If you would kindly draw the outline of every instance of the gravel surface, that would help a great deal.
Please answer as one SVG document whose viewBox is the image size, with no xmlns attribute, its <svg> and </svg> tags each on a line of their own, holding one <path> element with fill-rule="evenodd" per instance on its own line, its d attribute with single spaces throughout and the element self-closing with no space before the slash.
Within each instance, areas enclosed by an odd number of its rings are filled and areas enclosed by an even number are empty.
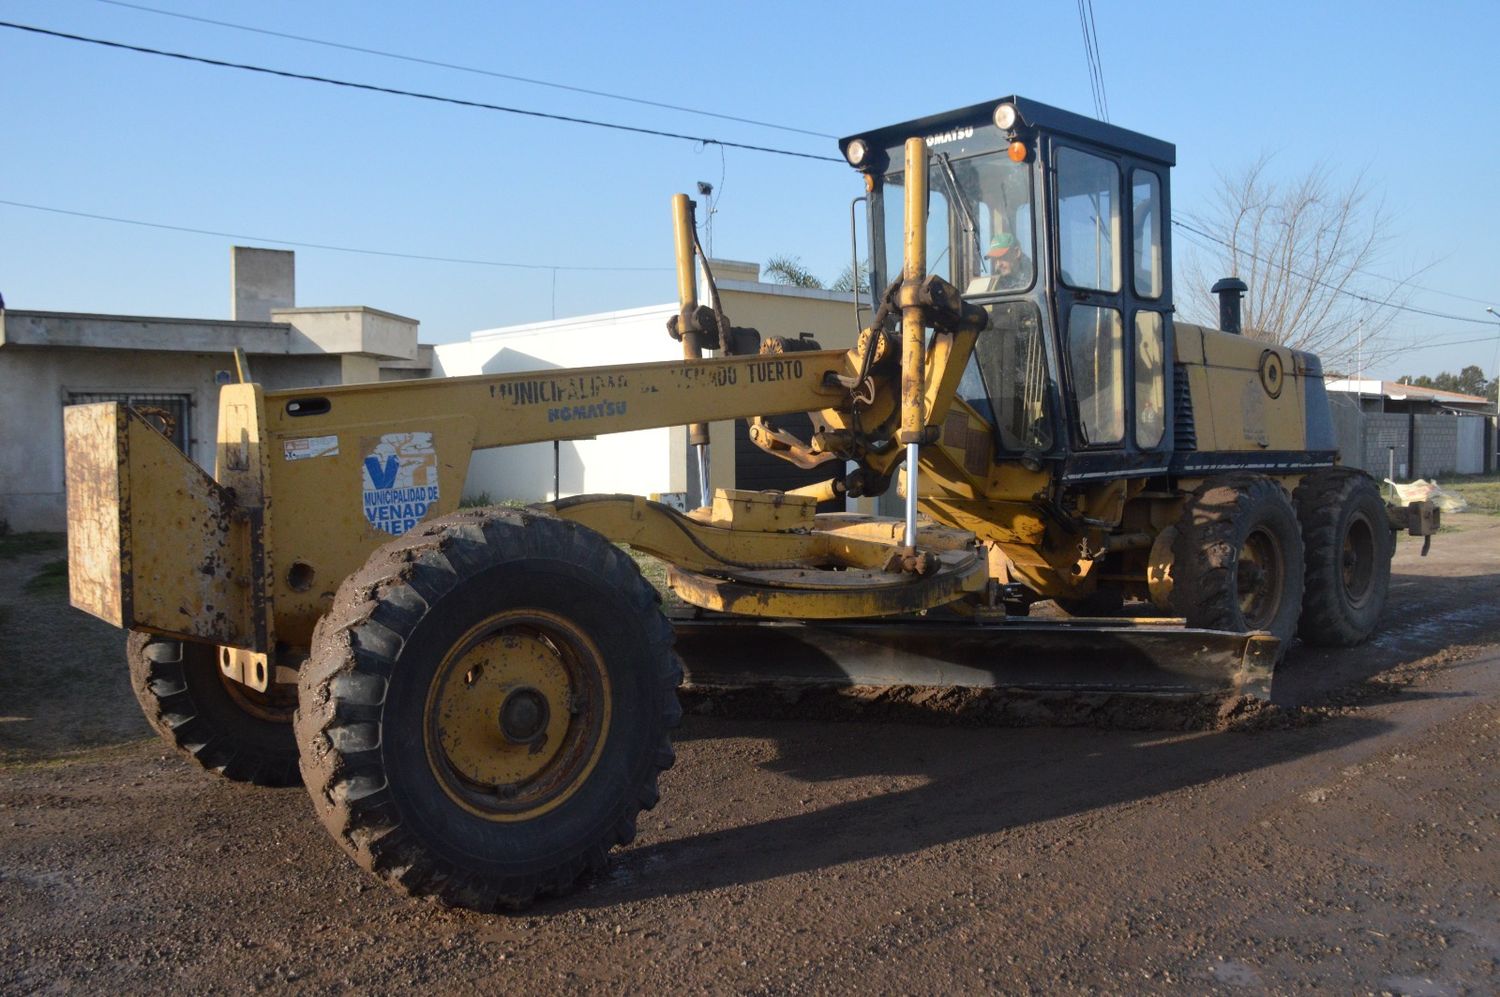
<svg viewBox="0 0 1500 997">
<path fill-rule="evenodd" d="M 1458 516 L 1424 560 L 1403 540 L 1383 629 L 1367 647 L 1340 653 L 1295 647 L 1277 675 L 1275 717 L 1250 729 L 1184 732 L 689 717 L 678 737 L 679 762 L 662 780 L 663 798 L 606 877 L 519 916 L 482 916 L 400 898 L 357 870 L 324 835 L 302 790 L 256 790 L 196 771 L 150 736 L 125 682 L 121 634 L 23 586 L 49 557 L 6 562 L 0 595 L 0 988 L 13 992 L 62 991 L 541 990 L 760 992 L 889 991 L 1205 992 L 1326 990 L 1415 994 L 1496 993 L 1500 983 L 1500 519 Z"/>
</svg>

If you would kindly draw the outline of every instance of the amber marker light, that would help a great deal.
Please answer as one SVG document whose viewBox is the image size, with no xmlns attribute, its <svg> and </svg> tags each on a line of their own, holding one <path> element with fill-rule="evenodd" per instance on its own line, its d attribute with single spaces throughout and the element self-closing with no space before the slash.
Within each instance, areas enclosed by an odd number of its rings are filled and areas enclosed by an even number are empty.
<svg viewBox="0 0 1500 997">
<path fill-rule="evenodd" d="M 1028 155 L 1028 148 L 1024 142 L 1018 140 L 1010 143 L 1008 147 L 1008 155 L 1011 160 L 1017 162 L 1021 162 L 1025 161 Z"/>
</svg>

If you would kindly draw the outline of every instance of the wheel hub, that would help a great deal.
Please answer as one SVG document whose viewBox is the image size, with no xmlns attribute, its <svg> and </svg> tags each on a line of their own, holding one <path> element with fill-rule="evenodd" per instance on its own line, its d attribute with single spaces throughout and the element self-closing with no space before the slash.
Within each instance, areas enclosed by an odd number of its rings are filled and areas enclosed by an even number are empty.
<svg viewBox="0 0 1500 997">
<path fill-rule="evenodd" d="M 449 795 L 468 808 L 497 820 L 548 810 L 570 794 L 591 771 L 609 723 L 608 680 L 602 659 L 590 641 L 562 618 L 542 613 L 505 613 L 484 621 L 456 644 L 437 671 L 428 699 L 427 747 L 430 765 Z"/>
<path fill-rule="evenodd" d="M 1266 530 L 1256 530 L 1247 537 L 1243 545 L 1236 568 L 1236 579 L 1240 608 L 1246 623 L 1251 629 L 1267 629 L 1275 618 L 1282 598 L 1283 553 L 1276 538 Z"/>
<path fill-rule="evenodd" d="M 550 706 L 545 696 L 535 689 L 525 688 L 511 691 L 500 708 L 500 729 L 505 739 L 512 744 L 531 744 L 540 739 L 545 732 L 549 720 Z"/>
</svg>

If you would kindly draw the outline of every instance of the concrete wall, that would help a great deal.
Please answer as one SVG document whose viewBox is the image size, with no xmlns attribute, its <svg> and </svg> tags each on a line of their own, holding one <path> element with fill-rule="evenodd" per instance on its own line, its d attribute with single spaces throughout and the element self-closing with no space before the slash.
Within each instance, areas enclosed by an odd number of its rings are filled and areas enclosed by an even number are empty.
<svg viewBox="0 0 1500 997">
<path fill-rule="evenodd" d="M 1328 397 L 1337 444 L 1345 465 L 1366 469 L 1363 438 L 1364 417 L 1359 400 L 1355 396 L 1329 392 Z"/>
<path fill-rule="evenodd" d="M 61 530 L 65 527 L 65 509 L 62 410 L 67 398 L 74 393 L 131 393 L 185 395 L 189 398 L 188 435 L 189 455 L 208 470 L 214 465 L 218 387 L 216 376 L 234 369 L 232 356 L 152 351 L 125 351 L 7 346 L 0 354 L 0 492 L 0 516 L 14 531 Z M 252 373 L 269 388 L 339 383 L 339 357 L 251 357 Z"/>
<path fill-rule="evenodd" d="M 1453 473 L 1458 465 L 1458 417 L 1445 415 L 1414 415 L 1413 419 L 1415 431 L 1415 452 L 1412 458 L 1412 477 L 1417 478 L 1434 478 L 1440 475 Z"/>
<path fill-rule="evenodd" d="M 1334 396 L 1331 400 L 1335 427 L 1344 464 L 1359 467 L 1379 478 L 1389 477 L 1391 456 L 1394 447 L 1395 478 L 1401 481 L 1450 475 L 1485 473 L 1485 417 L 1463 415 L 1414 415 L 1402 413 L 1359 413 L 1355 402 Z"/>
<path fill-rule="evenodd" d="M 434 376 L 453 376 L 673 360 L 681 358 L 681 346 L 667 335 L 665 325 L 677 306 L 665 305 L 478 332 L 467 342 L 435 347 Z M 643 494 L 696 491 L 696 472 L 682 427 L 609 435 L 593 441 L 564 442 L 558 446 L 561 494 L 610 493 Z M 801 332 L 813 332 L 825 348 L 848 348 L 856 335 L 853 308 L 847 295 L 725 279 L 719 284 L 726 311 L 735 325 L 757 327 L 763 335 L 797 336 Z M 492 500 L 545 501 L 554 497 L 554 444 L 542 443 L 477 452 L 471 461 L 465 495 L 488 494 Z M 710 476 L 713 487 L 734 487 L 734 440 L 731 422 L 711 424 Z"/>
<path fill-rule="evenodd" d="M 231 248 L 231 318 L 238 321 L 270 321 L 270 310 L 295 306 L 295 255 L 293 251 L 263 249 L 237 246 Z"/>
</svg>

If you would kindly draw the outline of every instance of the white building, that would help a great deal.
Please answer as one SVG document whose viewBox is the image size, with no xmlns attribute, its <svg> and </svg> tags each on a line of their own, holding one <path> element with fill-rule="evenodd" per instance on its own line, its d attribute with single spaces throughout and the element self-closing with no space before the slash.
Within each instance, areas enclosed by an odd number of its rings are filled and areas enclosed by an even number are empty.
<svg viewBox="0 0 1500 997">
<path fill-rule="evenodd" d="M 534 444 L 477 452 L 471 464 L 465 495 L 532 502 L 581 493 L 697 494 L 697 475 L 684 426 L 619 434 L 584 441 Z M 668 336 L 666 322 L 679 308 L 674 302 L 655 306 L 479 331 L 466 342 L 435 346 L 434 375 L 450 376 L 680 360 L 682 345 Z M 762 335 L 794 338 L 809 332 L 824 349 L 851 348 L 859 331 L 852 294 L 761 283 L 757 264 L 712 261 L 725 312 L 736 326 L 756 328 Z M 715 487 L 784 488 L 825 480 L 833 475 L 827 465 L 808 472 L 761 452 L 749 443 L 746 423 L 711 423 L 710 484 Z M 795 419 L 777 420 L 798 433 Z"/>
</svg>

